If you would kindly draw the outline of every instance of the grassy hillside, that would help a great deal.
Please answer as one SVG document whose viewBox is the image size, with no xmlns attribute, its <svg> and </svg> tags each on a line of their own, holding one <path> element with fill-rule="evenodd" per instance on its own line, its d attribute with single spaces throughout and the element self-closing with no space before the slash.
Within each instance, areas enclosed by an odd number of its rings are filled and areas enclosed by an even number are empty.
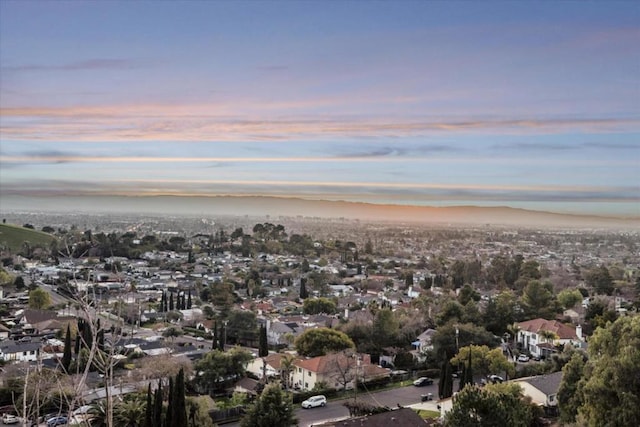
<svg viewBox="0 0 640 427">
<path fill-rule="evenodd" d="M 12 253 L 16 253 L 22 250 L 24 241 L 28 241 L 31 247 L 39 246 L 41 247 L 48 248 L 52 240 L 55 240 L 55 237 L 43 232 L 30 229 L 19 226 L 4 224 L 0 224 L 0 246 L 9 249 Z"/>
</svg>

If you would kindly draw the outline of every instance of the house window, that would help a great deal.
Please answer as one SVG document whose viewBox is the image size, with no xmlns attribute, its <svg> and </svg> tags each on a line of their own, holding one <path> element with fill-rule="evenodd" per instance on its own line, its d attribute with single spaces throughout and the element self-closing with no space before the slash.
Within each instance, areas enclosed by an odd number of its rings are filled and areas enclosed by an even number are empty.
<svg viewBox="0 0 640 427">
<path fill-rule="evenodd" d="M 27 352 L 25 350 L 23 353 L 23 356 L 27 356 Z"/>
<path fill-rule="evenodd" d="M 537 335 L 536 334 L 532 334 L 531 337 L 534 341 L 535 340 L 537 339 Z"/>
<path fill-rule="evenodd" d="M 309 371 L 308 374 L 310 376 L 312 376 L 312 372 Z"/>
<path fill-rule="evenodd" d="M 299 373 L 303 371 L 302 370 L 301 368 L 298 368 L 298 371 Z"/>
<path fill-rule="evenodd" d="M 305 388 L 308 388 L 309 386 L 307 382 L 305 382 Z"/>
<path fill-rule="evenodd" d="M 550 394 L 548 398 L 549 402 L 549 403 L 553 403 L 555 400 L 556 395 L 554 394 L 551 395 Z"/>
</svg>

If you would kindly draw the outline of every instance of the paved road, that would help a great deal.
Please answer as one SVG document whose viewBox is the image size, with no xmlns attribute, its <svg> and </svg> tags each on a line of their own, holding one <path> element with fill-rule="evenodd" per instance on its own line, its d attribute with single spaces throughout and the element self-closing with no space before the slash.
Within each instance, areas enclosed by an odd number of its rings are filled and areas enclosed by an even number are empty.
<svg viewBox="0 0 640 427">
<path fill-rule="evenodd" d="M 358 391 L 357 399 L 365 401 L 373 405 L 395 407 L 399 404 L 402 406 L 407 406 L 421 402 L 421 394 L 433 393 L 437 397 L 437 380 L 433 385 L 422 387 L 409 386 L 388 390 L 370 393 Z M 296 408 L 295 414 L 301 427 L 307 427 L 324 422 L 343 419 L 349 417 L 349 412 L 343 404 L 351 398 L 336 400 L 330 400 L 325 407 L 321 407 L 309 409 Z M 238 427 L 240 423 L 234 423 L 224 424 L 225 427 Z M 457 384 L 454 384 L 454 390 L 457 390 Z"/>
<path fill-rule="evenodd" d="M 422 387 L 408 386 L 394 389 L 371 393 L 358 391 L 357 399 L 378 406 L 387 406 L 393 408 L 399 405 L 406 406 L 420 402 L 422 394 L 431 393 L 437 397 L 437 381 L 434 385 Z M 323 408 L 301 409 L 296 409 L 296 415 L 299 421 L 299 425 L 303 427 L 310 426 L 325 421 L 335 420 L 348 417 L 349 413 L 344 404 L 348 399 L 328 401 L 328 405 Z"/>
</svg>

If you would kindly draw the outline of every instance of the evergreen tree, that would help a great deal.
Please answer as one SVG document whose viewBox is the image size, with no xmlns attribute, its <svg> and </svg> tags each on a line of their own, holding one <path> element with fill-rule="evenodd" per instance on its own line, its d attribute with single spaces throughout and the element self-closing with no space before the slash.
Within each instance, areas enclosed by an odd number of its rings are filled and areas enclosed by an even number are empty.
<svg viewBox="0 0 640 427">
<path fill-rule="evenodd" d="M 445 360 L 441 372 L 441 376 L 439 382 L 439 394 L 442 399 L 447 398 L 453 396 L 453 387 L 452 368 L 449 360 Z"/>
<path fill-rule="evenodd" d="M 218 331 L 217 322 L 214 322 L 213 329 L 213 335 L 212 346 L 212 350 L 218 349 L 219 345 L 218 340 Z"/>
<path fill-rule="evenodd" d="M 104 351 L 104 330 L 101 326 L 100 318 L 99 320 L 98 318 L 97 325 L 97 331 L 98 329 L 97 338 L 97 344 L 98 348 L 100 351 Z"/>
<path fill-rule="evenodd" d="M 191 289 L 189 289 L 188 294 L 187 305 L 187 309 L 191 309 L 192 307 L 192 298 Z"/>
<path fill-rule="evenodd" d="M 259 357 L 265 357 L 269 355 L 268 349 L 267 330 L 265 326 L 261 326 L 260 328 L 259 345 Z"/>
<path fill-rule="evenodd" d="M 560 421 L 564 424 L 571 424 L 575 422 L 578 409 L 582 403 L 582 397 L 579 388 L 579 383 L 583 376 L 585 363 L 582 354 L 575 352 L 568 363 L 562 369 L 563 374 L 557 396 L 560 412 Z"/>
<path fill-rule="evenodd" d="M 93 337 L 91 324 L 85 322 L 85 326 L 83 332 L 83 343 L 86 347 L 86 348 L 90 350 L 93 344 Z"/>
<path fill-rule="evenodd" d="M 474 384 L 473 374 L 472 361 L 472 353 L 470 350 L 468 360 L 465 371 L 466 378 L 465 380 L 466 384 Z"/>
<path fill-rule="evenodd" d="M 153 408 L 154 410 L 153 404 L 151 387 L 151 383 L 149 383 L 148 386 L 146 403 L 145 412 L 145 418 L 144 427 L 153 427 Z"/>
<path fill-rule="evenodd" d="M 176 377 L 174 385 L 174 390 L 172 396 L 172 421 L 174 426 L 187 426 L 187 417 L 185 395 L 184 372 L 182 367 Z"/>
<path fill-rule="evenodd" d="M 79 354 L 80 350 L 80 345 L 81 337 L 79 333 L 76 336 L 74 346 L 74 354 L 77 356 Z"/>
<path fill-rule="evenodd" d="M 463 364 L 460 377 L 459 380 L 459 384 L 458 391 L 462 391 L 467 383 L 467 373 L 466 375 L 467 369 L 467 365 Z"/>
<path fill-rule="evenodd" d="M 241 427 L 288 427 L 297 425 L 297 420 L 294 416 L 294 410 L 291 399 L 281 388 L 278 383 L 273 383 L 266 386 L 264 390 L 241 422 Z"/>
<path fill-rule="evenodd" d="M 174 302 L 173 293 L 170 293 L 169 298 L 169 311 L 174 311 Z"/>
<path fill-rule="evenodd" d="M 162 416 L 163 402 L 162 385 L 159 381 L 158 386 L 155 392 L 154 398 L 153 415 L 153 423 L 154 427 L 162 427 Z"/>
<path fill-rule="evenodd" d="M 62 365 L 64 369 L 65 373 L 69 373 L 69 368 L 71 364 L 72 358 L 72 349 L 70 325 L 68 323 L 65 338 L 64 349 L 62 361 Z"/>
<path fill-rule="evenodd" d="M 223 324 L 220 329 L 218 343 L 219 341 L 219 350 L 224 352 L 225 351 L 226 339 L 226 326 Z"/>
<path fill-rule="evenodd" d="M 166 293 L 163 291 L 161 299 L 160 307 L 160 311 L 162 312 L 166 312 L 167 310 L 167 302 Z"/>
<path fill-rule="evenodd" d="M 173 409 L 174 401 L 173 396 L 174 386 L 173 381 L 173 377 L 169 377 L 168 398 L 168 403 L 167 410 L 165 416 L 165 420 L 164 427 L 174 427 L 173 420 Z"/>
<path fill-rule="evenodd" d="M 308 298 L 308 292 L 306 288 L 306 277 L 305 279 L 304 277 L 300 279 L 300 297 L 301 299 L 305 299 Z"/>
</svg>

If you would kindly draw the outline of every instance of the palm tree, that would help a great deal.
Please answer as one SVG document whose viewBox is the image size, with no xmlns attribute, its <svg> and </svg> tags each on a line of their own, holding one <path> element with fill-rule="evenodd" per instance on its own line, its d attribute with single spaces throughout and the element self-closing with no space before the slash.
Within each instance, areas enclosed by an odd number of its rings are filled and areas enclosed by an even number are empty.
<svg viewBox="0 0 640 427">
<path fill-rule="evenodd" d="M 91 405 L 91 407 L 88 411 L 88 416 L 89 424 L 93 427 L 107 427 L 107 418 L 106 409 L 102 401 Z"/>
<path fill-rule="evenodd" d="M 284 384 L 285 391 L 289 388 L 291 384 L 291 374 L 294 368 L 295 356 L 286 354 L 281 360 L 281 377 Z"/>
<path fill-rule="evenodd" d="M 547 330 L 540 330 L 539 333 L 540 337 L 546 341 L 547 342 L 552 343 L 559 338 L 557 334 L 555 332 Z"/>
<path fill-rule="evenodd" d="M 114 411 L 114 427 L 140 427 L 144 425 L 145 417 L 146 403 L 138 399 L 130 399 L 122 402 L 115 406 Z"/>
<path fill-rule="evenodd" d="M 514 345 L 515 345 L 518 333 L 520 330 L 520 328 L 517 323 L 513 323 L 513 324 L 507 326 L 507 334 L 509 334 L 510 339 L 512 347 Z"/>
</svg>

